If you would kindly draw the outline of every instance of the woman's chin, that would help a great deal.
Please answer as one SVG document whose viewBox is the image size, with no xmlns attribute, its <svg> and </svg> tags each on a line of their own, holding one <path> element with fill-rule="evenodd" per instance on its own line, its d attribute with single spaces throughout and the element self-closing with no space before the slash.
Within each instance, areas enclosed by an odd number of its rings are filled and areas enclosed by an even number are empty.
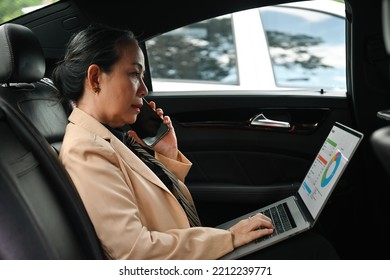
<svg viewBox="0 0 390 280">
<path fill-rule="evenodd" d="M 126 124 L 131 124 L 136 123 L 134 122 L 138 119 L 137 118 L 135 115 L 134 117 L 130 118 L 127 119 Z"/>
</svg>

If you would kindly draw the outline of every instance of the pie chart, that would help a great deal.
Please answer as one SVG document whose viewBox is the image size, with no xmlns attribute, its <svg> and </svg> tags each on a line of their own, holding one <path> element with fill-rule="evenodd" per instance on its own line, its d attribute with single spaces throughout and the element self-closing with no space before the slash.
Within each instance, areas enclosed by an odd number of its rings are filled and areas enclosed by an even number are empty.
<svg viewBox="0 0 390 280">
<path fill-rule="evenodd" d="M 321 187 L 323 187 L 323 188 L 327 186 L 333 177 L 336 173 L 341 161 L 341 158 L 342 156 L 340 152 L 337 152 L 332 158 L 324 171 L 321 181 Z M 332 167 L 333 169 L 330 168 Z"/>
</svg>

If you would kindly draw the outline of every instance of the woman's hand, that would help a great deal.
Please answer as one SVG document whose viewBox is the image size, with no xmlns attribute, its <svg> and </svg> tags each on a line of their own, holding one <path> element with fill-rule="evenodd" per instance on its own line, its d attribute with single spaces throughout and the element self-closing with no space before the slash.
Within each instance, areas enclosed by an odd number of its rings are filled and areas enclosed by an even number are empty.
<svg viewBox="0 0 390 280">
<path fill-rule="evenodd" d="M 178 155 L 178 148 L 176 135 L 171 121 L 169 116 L 164 116 L 163 110 L 160 108 L 156 109 L 156 105 L 154 101 L 150 101 L 149 104 L 163 120 L 163 121 L 169 128 L 169 132 L 158 142 L 152 147 L 153 150 L 169 158 L 177 160 Z M 128 133 L 141 145 L 145 146 L 142 141 L 138 136 L 135 131 L 131 130 Z"/>
<path fill-rule="evenodd" d="M 247 219 L 242 220 L 233 226 L 229 230 L 233 237 L 233 244 L 234 248 L 236 248 L 246 244 L 252 241 L 267 235 L 271 234 L 273 231 L 273 227 L 272 222 L 270 218 L 262 214 L 259 213 Z"/>
</svg>

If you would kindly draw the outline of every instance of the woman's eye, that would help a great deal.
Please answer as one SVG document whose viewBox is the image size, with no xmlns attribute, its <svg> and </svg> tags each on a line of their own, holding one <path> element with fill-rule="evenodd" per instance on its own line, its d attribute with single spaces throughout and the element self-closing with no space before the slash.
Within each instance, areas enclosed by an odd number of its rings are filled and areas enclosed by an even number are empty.
<svg viewBox="0 0 390 280">
<path fill-rule="evenodd" d="M 140 73 L 136 72 L 134 72 L 129 75 L 133 78 L 138 78 L 140 75 Z"/>
<path fill-rule="evenodd" d="M 135 82 L 140 81 L 144 79 L 144 77 L 143 73 L 139 72 L 134 72 L 130 73 L 130 75 L 131 80 L 133 80 Z"/>
</svg>

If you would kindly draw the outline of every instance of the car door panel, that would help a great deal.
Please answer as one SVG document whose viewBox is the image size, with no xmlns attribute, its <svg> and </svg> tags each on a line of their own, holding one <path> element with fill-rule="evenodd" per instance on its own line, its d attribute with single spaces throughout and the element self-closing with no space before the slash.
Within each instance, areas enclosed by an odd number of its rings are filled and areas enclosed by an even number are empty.
<svg viewBox="0 0 390 280">
<path fill-rule="evenodd" d="M 156 102 L 173 121 L 180 149 L 193 164 L 186 181 L 193 195 L 203 221 L 208 225 L 215 225 L 274 201 L 292 194 L 299 186 L 335 120 L 351 126 L 351 118 L 347 98 L 333 97 L 278 96 L 274 94 L 270 96 L 262 94 L 242 95 L 227 93 L 223 95 L 203 92 L 202 95 L 151 94 L 147 98 Z M 262 127 L 250 125 L 250 119 L 254 116 L 262 113 L 270 119 L 287 122 L 292 126 L 287 129 L 276 127 Z M 305 107 L 297 106 L 300 100 Z"/>
</svg>

